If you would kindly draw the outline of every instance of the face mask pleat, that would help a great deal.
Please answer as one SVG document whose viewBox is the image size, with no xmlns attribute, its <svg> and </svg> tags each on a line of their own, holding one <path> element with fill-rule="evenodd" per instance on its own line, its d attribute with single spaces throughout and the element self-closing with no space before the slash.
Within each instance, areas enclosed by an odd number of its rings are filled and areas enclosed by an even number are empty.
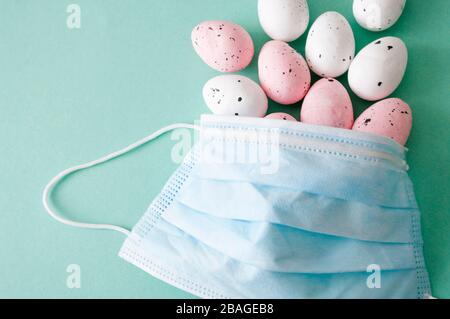
<svg viewBox="0 0 450 319">
<path fill-rule="evenodd" d="M 187 235 L 182 231 L 162 221 L 146 238 L 139 250 L 143 257 L 135 262 L 142 263 L 140 267 L 149 267 L 152 274 L 160 277 L 158 265 L 148 265 L 148 260 L 161 261 L 165 268 L 178 275 L 169 279 L 178 282 L 188 280 L 202 284 L 208 287 L 216 287 L 216 293 L 227 298 L 355 298 L 406 298 L 417 298 L 415 291 L 416 283 L 416 273 L 415 269 L 391 270 L 382 270 L 382 287 L 375 289 L 369 289 L 367 285 L 367 279 L 370 274 L 365 269 L 359 272 L 323 273 L 296 273 L 268 271 L 225 255 Z M 217 297 L 200 289 L 192 292 L 201 297 Z"/>
<path fill-rule="evenodd" d="M 283 188 L 278 188 L 245 182 L 226 182 L 192 177 L 189 184 L 176 200 L 175 205 L 184 205 L 197 212 L 225 219 L 253 222 L 264 222 L 282 225 L 302 229 L 307 231 L 359 240 L 392 243 L 413 243 L 411 221 L 412 215 L 418 216 L 419 212 L 415 209 L 400 209 L 377 206 L 370 206 L 362 203 L 327 197 L 322 195 L 296 191 L 291 189 Z"/>
<path fill-rule="evenodd" d="M 412 245 L 406 244 L 384 244 L 372 242 L 366 242 L 313 233 L 289 227 L 263 222 L 250 222 L 225 219 L 218 218 L 196 212 L 181 206 L 174 205 L 162 218 L 185 233 L 179 240 L 189 240 L 198 241 L 230 257 L 266 270 L 281 272 L 321 273 L 352 272 L 365 271 L 368 264 L 377 264 L 386 270 L 409 268 L 414 268 L 414 260 Z"/>
<path fill-rule="evenodd" d="M 214 156 L 202 161 L 195 172 L 200 178 L 227 181 L 240 181 L 280 188 L 288 188 L 298 191 L 321 194 L 325 196 L 360 202 L 372 205 L 400 208 L 416 208 L 416 204 L 411 199 L 406 191 L 408 176 L 404 171 L 396 170 L 377 163 L 338 157 L 332 155 L 299 151 L 280 148 L 272 163 L 262 164 L 258 163 L 234 162 L 228 163 L 222 161 L 224 153 L 236 152 L 236 142 L 210 142 L 208 147 L 213 149 L 217 143 Z M 269 173 L 262 173 L 263 168 L 272 167 L 273 171 Z"/>
</svg>

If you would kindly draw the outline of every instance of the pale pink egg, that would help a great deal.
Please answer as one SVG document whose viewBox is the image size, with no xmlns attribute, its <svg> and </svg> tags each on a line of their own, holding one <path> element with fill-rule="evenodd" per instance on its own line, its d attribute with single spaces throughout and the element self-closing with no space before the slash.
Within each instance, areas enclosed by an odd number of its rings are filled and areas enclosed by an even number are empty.
<svg viewBox="0 0 450 319">
<path fill-rule="evenodd" d="M 273 40 L 266 43 L 261 50 L 259 57 L 258 65 L 260 84 L 270 99 L 281 104 L 289 105 L 297 102 L 304 98 L 310 87 L 311 79 L 310 71 L 306 62 L 303 57 L 285 42 Z"/>
<path fill-rule="evenodd" d="M 408 104 L 397 98 L 390 98 L 377 102 L 362 113 L 354 123 L 353 130 L 358 131 L 376 134 L 388 137 L 395 140 L 401 145 L 405 145 L 409 137 L 412 126 L 412 112 Z"/>
<path fill-rule="evenodd" d="M 352 103 L 349 95 L 346 89 L 338 80 L 330 78 L 324 78 L 314 84 L 309 91 L 304 100 L 301 111 L 301 122 L 312 124 L 335 127 L 349 129 L 351 129 L 353 124 L 354 119 Z"/>
<path fill-rule="evenodd" d="M 286 113 L 278 112 L 280 113 L 272 113 L 266 116 L 265 118 L 270 119 L 286 120 L 289 121 L 297 121 L 294 117 Z"/>
<path fill-rule="evenodd" d="M 254 54 L 254 47 L 253 42 L 248 32 L 239 25 L 230 22 L 222 21 L 207 21 L 200 24 L 193 29 L 191 36 L 193 46 L 196 52 L 207 65 L 220 72 L 236 72 L 242 70 L 250 64 Z"/>
</svg>

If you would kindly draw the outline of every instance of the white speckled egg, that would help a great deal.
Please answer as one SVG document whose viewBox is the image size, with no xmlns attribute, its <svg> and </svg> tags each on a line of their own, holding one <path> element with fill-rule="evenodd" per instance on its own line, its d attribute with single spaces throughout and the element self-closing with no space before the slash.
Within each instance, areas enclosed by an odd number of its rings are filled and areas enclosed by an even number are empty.
<svg viewBox="0 0 450 319">
<path fill-rule="evenodd" d="M 292 116 L 289 114 L 280 112 L 278 113 L 272 113 L 266 116 L 265 118 L 270 119 L 284 120 L 289 121 L 296 121 L 294 122 L 298 121 Z"/>
<path fill-rule="evenodd" d="M 266 43 L 261 50 L 258 62 L 258 68 L 260 83 L 267 96 L 276 102 L 287 105 L 295 103 L 303 99 L 310 87 L 311 79 L 311 75 L 308 67 L 303 57 L 285 42 L 274 40 Z"/>
<path fill-rule="evenodd" d="M 264 92 L 258 84 L 246 77 L 238 75 L 221 75 L 211 79 L 204 85 L 203 92 L 203 96 L 206 103 L 209 108 L 214 114 L 221 115 L 230 115 L 252 117 L 264 117 L 267 111 L 268 105 L 268 100 Z"/>
<path fill-rule="evenodd" d="M 329 78 L 327 79 L 321 79 L 312 86 L 304 100 L 301 111 L 301 122 L 312 124 L 319 125 L 350 129 L 352 128 L 354 118 L 352 104 L 349 94 L 343 85 L 335 79 Z"/>
<path fill-rule="evenodd" d="M 353 13 L 356 20 L 361 27 L 371 31 L 382 31 L 387 29 L 394 25 L 400 17 L 405 7 L 406 0 L 354 0 L 353 5 Z"/>
<path fill-rule="evenodd" d="M 309 23 L 309 8 L 306 0 L 258 0 L 258 14 L 261 25 L 265 32 L 273 39 L 288 42 L 294 41 L 304 33 Z"/>
<path fill-rule="evenodd" d="M 407 48 L 401 39 L 394 37 L 385 37 L 371 43 L 362 49 L 357 55 L 351 65 L 348 74 L 349 85 L 354 93 L 363 99 L 370 101 L 382 100 L 394 92 L 402 81 L 406 69 L 408 58 Z"/>
<path fill-rule="evenodd" d="M 354 123 L 353 130 L 385 136 L 395 140 L 402 145 L 406 144 L 408 138 L 412 127 L 412 112 L 408 104 L 397 98 L 391 98 L 380 101 L 372 106 L 362 113 Z"/>
<path fill-rule="evenodd" d="M 248 32 L 240 26 L 231 22 L 221 21 L 207 21 L 200 24 L 193 29 L 191 36 L 193 46 L 196 52 L 207 65 L 216 70 L 222 72 L 236 72 L 242 70 L 250 64 L 254 54 L 254 47 L 253 42 Z"/>
<path fill-rule="evenodd" d="M 308 64 L 313 72 L 322 77 L 329 77 L 334 78 L 346 73 L 355 54 L 355 41 L 352 29 L 344 16 L 336 12 L 326 12 L 317 18 L 311 27 L 307 38 L 305 51 Z"/>
</svg>

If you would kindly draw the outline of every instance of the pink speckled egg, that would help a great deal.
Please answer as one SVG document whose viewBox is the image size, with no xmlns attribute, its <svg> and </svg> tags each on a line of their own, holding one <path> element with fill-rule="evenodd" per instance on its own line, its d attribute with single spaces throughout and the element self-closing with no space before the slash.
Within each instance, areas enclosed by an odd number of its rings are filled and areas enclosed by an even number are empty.
<svg viewBox="0 0 450 319">
<path fill-rule="evenodd" d="M 304 100 L 301 111 L 301 122 L 312 124 L 351 129 L 353 124 L 354 119 L 352 103 L 349 95 L 346 89 L 338 80 L 330 78 L 324 78 L 314 84 L 309 91 Z"/>
<path fill-rule="evenodd" d="M 294 117 L 286 113 L 278 112 L 280 113 L 272 113 L 266 116 L 265 118 L 270 119 L 274 119 L 290 121 L 297 121 Z"/>
<path fill-rule="evenodd" d="M 311 79 L 310 71 L 306 62 L 303 57 L 286 43 L 281 41 L 274 40 L 266 43 L 261 50 L 259 57 L 258 66 L 260 83 L 269 98 L 281 104 L 288 105 L 293 104 L 303 99 L 310 87 Z"/>
<path fill-rule="evenodd" d="M 376 134 L 388 137 L 393 139 L 401 145 L 405 145 L 409 137 L 412 126 L 412 112 L 408 104 L 397 98 L 390 98 L 377 102 L 362 113 L 354 123 L 353 130 Z"/>
<path fill-rule="evenodd" d="M 230 22 L 222 21 L 207 21 L 200 24 L 193 29 L 191 37 L 193 46 L 196 52 L 207 65 L 220 72 L 236 72 L 242 70 L 250 64 L 254 54 L 254 47 L 253 42 L 248 32 L 239 25 Z"/>
</svg>

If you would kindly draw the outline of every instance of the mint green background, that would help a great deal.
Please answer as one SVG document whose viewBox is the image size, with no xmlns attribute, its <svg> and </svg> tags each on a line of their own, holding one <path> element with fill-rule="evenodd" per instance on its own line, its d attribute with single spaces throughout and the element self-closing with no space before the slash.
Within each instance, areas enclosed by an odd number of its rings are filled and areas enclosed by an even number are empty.
<svg viewBox="0 0 450 319">
<path fill-rule="evenodd" d="M 116 232 L 80 230 L 59 224 L 46 215 L 41 204 L 41 191 L 48 180 L 64 168 L 93 159 L 127 145 L 164 125 L 176 122 L 192 122 L 207 110 L 202 100 L 201 89 L 204 83 L 217 73 L 205 66 L 195 54 L 190 43 L 190 31 L 199 21 L 215 19 L 231 20 L 242 25 L 251 33 L 258 51 L 268 39 L 257 22 L 256 0 L 196 0 L 133 1 L 108 0 L 48 1 L 1 0 L 0 8 L 0 297 L 159 297 L 190 297 L 192 296 L 157 280 L 116 256 L 124 238 Z M 311 20 L 325 11 L 336 10 L 345 15 L 353 26 L 358 50 L 371 41 L 386 35 L 399 36 L 408 44 L 410 55 L 409 66 L 403 82 L 394 95 L 408 101 L 414 112 L 414 127 L 409 143 L 410 172 L 422 211 L 425 252 L 434 294 L 442 298 L 450 298 L 450 114 L 449 95 L 450 17 L 448 0 L 408 0 L 404 14 L 394 28 L 378 34 L 364 30 L 356 24 L 351 12 L 351 0 L 310 0 Z M 176 166 L 171 160 L 170 151 L 175 142 L 166 137 L 106 165 L 70 177 L 55 191 L 54 202 L 67 216 L 82 221 L 114 223 L 132 228 Z M 66 7 L 71 2 L 79 3 L 82 11 L 82 29 L 69 31 L 66 26 Z M 82 272 L 82 289 L 66 288 L 66 267 L 71 263 L 80 264 Z M 351 95 L 357 115 L 370 105 Z M 299 108 L 272 105 L 271 110 L 289 111 L 298 118 Z M 242 73 L 257 80 L 257 66 L 254 59 L 252 65 Z M 303 53 L 306 35 L 291 45 Z"/>
</svg>

